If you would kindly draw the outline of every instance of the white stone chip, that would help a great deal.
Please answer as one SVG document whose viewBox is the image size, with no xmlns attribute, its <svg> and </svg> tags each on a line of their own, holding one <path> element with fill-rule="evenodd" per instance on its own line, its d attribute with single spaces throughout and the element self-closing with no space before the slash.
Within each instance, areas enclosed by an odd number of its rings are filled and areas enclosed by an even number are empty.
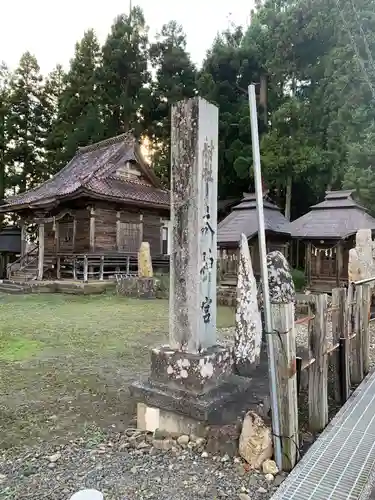
<svg viewBox="0 0 375 500">
<path fill-rule="evenodd" d="M 97 490 L 93 489 L 85 489 L 77 492 L 69 499 L 72 500 L 104 500 L 104 497 L 102 493 Z"/>
</svg>

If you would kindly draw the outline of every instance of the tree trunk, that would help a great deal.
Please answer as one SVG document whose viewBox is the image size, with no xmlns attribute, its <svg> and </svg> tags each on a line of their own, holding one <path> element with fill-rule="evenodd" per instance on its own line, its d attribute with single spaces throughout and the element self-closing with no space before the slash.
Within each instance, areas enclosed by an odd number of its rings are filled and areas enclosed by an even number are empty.
<svg viewBox="0 0 375 500">
<path fill-rule="evenodd" d="M 1 204 L 5 197 L 5 166 L 3 162 L 3 160 L 0 155 L 0 204 Z M 0 214 L 0 231 L 2 227 L 4 222 L 4 214 Z"/>
<path fill-rule="evenodd" d="M 286 191 L 285 210 L 285 216 L 288 221 L 290 221 L 291 215 L 291 209 L 292 189 L 292 176 L 289 175 L 287 178 L 286 185 Z"/>
<path fill-rule="evenodd" d="M 5 156 L 4 152 L 5 146 L 5 141 L 2 140 L 0 146 L 1 150 L 0 151 L 0 204 L 2 203 L 5 198 Z M 0 214 L 0 231 L 2 227 L 4 222 L 4 214 Z"/>
</svg>

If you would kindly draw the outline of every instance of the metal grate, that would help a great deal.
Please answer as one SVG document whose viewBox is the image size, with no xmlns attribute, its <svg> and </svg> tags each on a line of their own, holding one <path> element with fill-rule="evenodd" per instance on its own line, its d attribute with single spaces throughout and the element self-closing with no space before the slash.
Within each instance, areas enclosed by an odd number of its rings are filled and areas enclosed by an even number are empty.
<svg viewBox="0 0 375 500">
<path fill-rule="evenodd" d="M 366 378 L 345 405 L 320 436 L 305 456 L 280 487 L 271 500 L 357 500 L 367 498 L 369 482 L 375 471 L 375 372 Z"/>
</svg>

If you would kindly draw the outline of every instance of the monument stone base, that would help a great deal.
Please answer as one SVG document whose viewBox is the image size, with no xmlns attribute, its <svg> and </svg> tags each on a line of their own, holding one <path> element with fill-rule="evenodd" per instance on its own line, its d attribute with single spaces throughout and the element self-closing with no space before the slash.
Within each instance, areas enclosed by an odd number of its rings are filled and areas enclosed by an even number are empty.
<svg viewBox="0 0 375 500">
<path fill-rule="evenodd" d="M 118 295 L 143 299 L 156 299 L 156 279 L 151 277 L 151 278 L 146 277 L 130 276 L 117 275 L 116 278 L 117 283 L 116 290 Z"/>
<path fill-rule="evenodd" d="M 227 347 L 216 346 L 200 354 L 194 354 L 173 350 L 167 346 L 151 351 L 151 375 L 147 380 L 134 382 L 130 387 L 131 394 L 138 403 L 137 410 L 137 426 L 140 430 L 153 432 L 157 429 L 172 434 L 194 434 L 198 436 L 204 436 L 207 426 L 216 425 L 226 425 L 234 422 L 247 411 L 251 410 L 259 412 L 268 396 L 268 376 L 255 379 L 233 375 L 233 363 L 230 351 Z"/>
</svg>

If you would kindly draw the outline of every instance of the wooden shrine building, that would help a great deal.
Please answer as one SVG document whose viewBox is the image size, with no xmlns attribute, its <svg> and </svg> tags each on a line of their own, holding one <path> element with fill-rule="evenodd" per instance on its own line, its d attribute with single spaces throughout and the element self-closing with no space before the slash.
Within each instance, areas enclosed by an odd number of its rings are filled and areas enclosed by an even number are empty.
<svg viewBox="0 0 375 500">
<path fill-rule="evenodd" d="M 219 268 L 221 284 L 236 285 L 237 281 L 237 270 L 239 254 L 239 245 L 241 234 L 244 233 L 248 238 L 254 274 L 258 278 L 260 275 L 260 267 L 258 237 L 258 225 L 255 194 L 250 194 L 244 193 L 241 202 L 232 208 L 231 213 L 223 220 L 218 225 L 218 233 L 217 237 Z M 289 223 L 278 207 L 269 200 L 265 193 L 264 202 L 264 217 L 266 236 L 267 252 L 278 250 L 287 255 L 290 238 L 290 234 Z"/>
<path fill-rule="evenodd" d="M 138 144 L 132 135 L 124 134 L 80 149 L 76 155 L 61 171 L 38 187 L 8 199 L 0 208 L 1 212 L 16 213 L 20 218 L 22 230 L 21 243 L 21 259 L 10 266 L 10 271 L 19 278 L 40 280 L 44 278 L 55 279 L 67 278 L 74 279 L 102 279 L 112 273 L 121 271 L 135 263 L 141 241 L 149 241 L 153 260 L 162 260 L 166 251 L 166 228 L 170 213 L 170 193 L 162 189 L 156 176 L 143 158 Z M 37 245 L 31 252 L 26 252 L 26 228 L 36 225 Z"/>
<path fill-rule="evenodd" d="M 355 246 L 355 234 L 360 229 L 370 229 L 375 232 L 375 219 L 367 213 L 366 209 L 357 203 L 352 197 L 353 191 L 328 191 L 323 202 L 313 206 L 309 212 L 291 223 L 290 228 L 292 237 L 303 243 L 305 254 L 305 272 L 308 290 L 330 292 L 332 288 L 347 284 L 348 278 L 349 250 Z"/>
</svg>

